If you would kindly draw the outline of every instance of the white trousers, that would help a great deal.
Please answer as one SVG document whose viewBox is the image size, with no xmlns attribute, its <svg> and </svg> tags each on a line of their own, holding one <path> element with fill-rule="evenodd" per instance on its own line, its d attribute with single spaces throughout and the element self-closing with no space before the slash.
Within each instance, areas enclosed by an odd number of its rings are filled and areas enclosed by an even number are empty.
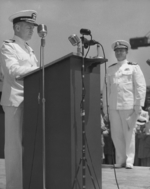
<svg viewBox="0 0 150 189">
<path fill-rule="evenodd" d="M 111 129 L 111 135 L 113 143 L 114 143 L 116 155 L 116 164 L 132 164 L 133 166 L 135 154 L 135 131 L 136 121 L 134 126 L 130 128 L 126 120 L 133 112 L 133 110 L 109 110 L 109 114 Z"/>
<path fill-rule="evenodd" d="M 5 161 L 6 179 L 6 189 L 21 189 L 23 188 L 22 179 L 22 129 L 23 111 L 23 107 L 22 103 L 19 107 L 5 106 L 3 106 L 3 107 L 5 114 L 5 153 L 4 151 L 5 157 Z"/>
</svg>

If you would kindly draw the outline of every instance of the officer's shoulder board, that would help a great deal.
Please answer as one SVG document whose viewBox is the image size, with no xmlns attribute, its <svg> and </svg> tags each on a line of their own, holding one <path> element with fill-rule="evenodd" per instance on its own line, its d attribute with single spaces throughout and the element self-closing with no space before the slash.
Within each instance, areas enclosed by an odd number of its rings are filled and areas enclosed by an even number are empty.
<svg viewBox="0 0 150 189">
<path fill-rule="evenodd" d="M 14 43 L 16 41 L 12 39 L 8 39 L 10 40 L 5 40 L 4 43 Z"/>
<path fill-rule="evenodd" d="M 109 66 L 110 67 L 111 67 L 117 64 L 118 63 L 115 63 Z"/>
<path fill-rule="evenodd" d="M 26 45 L 28 45 L 29 47 L 29 45 L 26 41 Z"/>
<path fill-rule="evenodd" d="M 31 50 L 34 54 L 34 51 L 33 50 L 27 42 L 26 41 L 26 45 L 28 45 L 28 46 Z"/>
<path fill-rule="evenodd" d="M 139 65 L 135 62 L 128 62 L 129 65 Z"/>
</svg>

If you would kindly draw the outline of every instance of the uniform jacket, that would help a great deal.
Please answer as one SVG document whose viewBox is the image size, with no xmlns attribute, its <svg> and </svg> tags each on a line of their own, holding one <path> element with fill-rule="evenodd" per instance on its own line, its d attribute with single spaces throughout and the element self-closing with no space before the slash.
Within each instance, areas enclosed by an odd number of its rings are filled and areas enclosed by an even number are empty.
<svg viewBox="0 0 150 189">
<path fill-rule="evenodd" d="M 146 84 L 144 76 L 138 64 L 129 62 L 126 60 L 120 63 L 116 63 L 110 66 L 107 71 L 106 78 L 106 83 L 104 81 L 103 94 L 103 104 L 104 112 L 106 113 L 107 106 L 106 99 L 108 96 L 108 103 L 109 109 L 119 109 L 117 110 L 126 109 L 133 109 L 135 104 L 136 105 L 144 106 L 145 101 L 146 89 Z M 107 91 L 106 88 L 106 84 L 107 82 Z M 107 92 L 107 97 L 106 94 L 106 90 Z"/>
<path fill-rule="evenodd" d="M 8 106 L 13 106 L 18 107 L 23 100 L 24 96 L 24 91 L 23 80 L 17 80 L 18 77 L 38 68 L 37 65 L 37 60 L 33 51 L 31 47 L 24 41 L 20 38 L 16 36 L 11 40 L 8 40 L 4 41 L 0 50 L 0 56 L 1 70 L 4 76 L 2 91 L 1 104 L 1 105 Z"/>
</svg>

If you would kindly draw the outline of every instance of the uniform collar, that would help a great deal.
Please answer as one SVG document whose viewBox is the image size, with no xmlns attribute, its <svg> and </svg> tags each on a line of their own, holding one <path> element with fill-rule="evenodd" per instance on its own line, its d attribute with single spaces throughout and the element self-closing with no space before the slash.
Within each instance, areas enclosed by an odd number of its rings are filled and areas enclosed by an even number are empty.
<svg viewBox="0 0 150 189">
<path fill-rule="evenodd" d="M 119 65 L 127 64 L 128 63 L 127 59 L 126 59 L 122 61 L 118 61 Z"/>
<path fill-rule="evenodd" d="M 25 41 L 21 38 L 15 35 L 14 35 L 13 39 L 19 44 L 22 46 L 25 46 L 26 42 L 27 41 Z"/>
</svg>

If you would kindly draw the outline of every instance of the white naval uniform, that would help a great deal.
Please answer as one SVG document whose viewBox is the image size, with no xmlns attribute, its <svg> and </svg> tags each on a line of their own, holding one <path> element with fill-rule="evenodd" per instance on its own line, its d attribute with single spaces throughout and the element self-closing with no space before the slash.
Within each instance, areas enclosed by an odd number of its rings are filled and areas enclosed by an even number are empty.
<svg viewBox="0 0 150 189">
<path fill-rule="evenodd" d="M 112 65 L 108 68 L 107 73 L 106 79 L 107 87 L 106 91 L 106 86 L 105 81 L 103 88 L 103 105 L 104 113 L 107 114 L 106 92 L 107 91 L 108 102 L 109 114 L 110 123 L 111 127 L 111 136 L 115 147 L 116 153 L 116 164 L 122 165 L 123 164 L 129 164 L 133 165 L 134 161 L 135 151 L 135 124 L 133 127 L 129 127 L 126 119 L 133 113 L 135 105 L 144 106 L 145 101 L 146 89 L 146 84 L 144 76 L 138 64 L 130 63 L 126 60 L 125 60 Z"/>
<path fill-rule="evenodd" d="M 3 107 L 5 114 L 5 158 L 6 180 L 6 189 L 23 189 L 22 178 L 22 132 L 23 110 L 24 88 L 22 80 L 17 80 L 16 78 L 38 68 L 37 65 L 37 60 L 31 47 L 24 41 L 20 37 L 14 36 L 12 40 L 8 40 L 4 41 L 0 50 L 0 55 L 1 69 L 3 73 L 4 77 L 2 91 L 1 104 Z"/>
</svg>

